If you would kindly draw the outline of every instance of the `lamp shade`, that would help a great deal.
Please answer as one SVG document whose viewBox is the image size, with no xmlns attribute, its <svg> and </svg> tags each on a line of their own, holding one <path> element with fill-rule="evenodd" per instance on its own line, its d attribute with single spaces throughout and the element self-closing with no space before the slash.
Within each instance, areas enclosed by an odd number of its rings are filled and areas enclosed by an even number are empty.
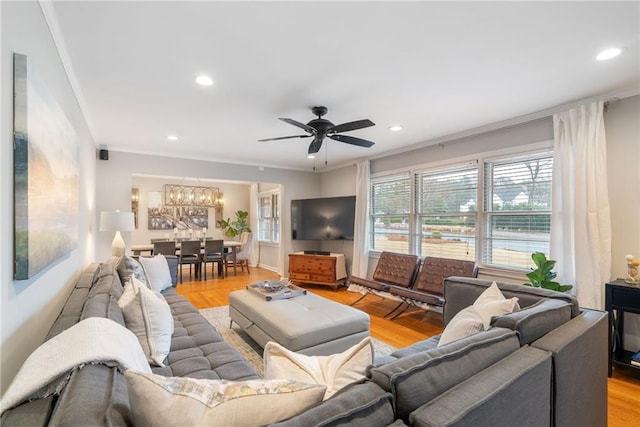
<svg viewBox="0 0 640 427">
<path fill-rule="evenodd" d="M 100 221 L 100 231 L 131 231 L 135 230 L 134 214 L 131 212 L 109 211 L 101 212 Z"/>
</svg>

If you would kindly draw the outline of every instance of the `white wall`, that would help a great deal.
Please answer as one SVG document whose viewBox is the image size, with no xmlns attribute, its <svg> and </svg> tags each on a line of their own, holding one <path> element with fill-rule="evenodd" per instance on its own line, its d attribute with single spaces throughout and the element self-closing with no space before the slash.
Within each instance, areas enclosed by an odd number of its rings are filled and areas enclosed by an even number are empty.
<svg viewBox="0 0 640 427">
<path fill-rule="evenodd" d="M 611 208 L 612 236 L 612 279 L 626 277 L 626 266 L 625 255 L 630 254 L 640 258 L 640 96 L 634 96 L 615 103 L 611 103 L 605 113 L 605 129 L 607 140 L 607 163 L 609 182 L 609 192 Z M 625 316 L 625 347 L 629 350 L 637 351 L 640 347 L 640 315 L 629 314 Z"/>
<path fill-rule="evenodd" d="M 20 2 L 0 2 L 1 42 L 1 70 L 0 74 L 1 98 L 0 137 L 2 141 L 1 148 L 0 172 L 2 176 L 1 207 L 3 213 L 1 219 L 1 233 L 2 257 L 0 265 L 1 289 L 0 312 L 1 343 L 0 348 L 1 369 L 0 390 L 2 394 L 25 359 L 43 340 L 70 292 L 75 280 L 83 269 L 93 258 L 94 234 L 97 228 L 94 200 L 95 174 L 95 146 L 71 88 L 38 3 L 30 1 Z M 79 146 L 79 197 L 78 248 L 29 280 L 13 281 L 13 152 L 12 148 L 13 108 L 13 52 L 27 55 L 29 61 L 74 128 Z"/>
<path fill-rule="evenodd" d="M 356 194 L 356 177 L 357 169 L 356 164 L 323 173 L 321 177 L 321 197 L 332 197 L 351 196 Z M 320 250 L 328 251 L 336 253 L 343 253 L 345 256 L 345 261 L 347 270 L 347 274 L 351 274 L 351 267 L 353 259 L 353 241 L 341 240 L 333 241 L 320 241 Z"/>
<path fill-rule="evenodd" d="M 278 266 L 279 271 L 288 272 L 288 259 L 286 255 L 300 249 L 294 249 L 291 241 L 290 206 L 291 199 L 313 197 L 319 195 L 320 175 L 315 173 L 285 170 L 265 167 L 259 171 L 259 167 L 217 163 L 197 160 L 183 159 L 110 151 L 108 161 L 99 161 L 96 166 L 96 188 L 96 211 L 111 210 L 130 210 L 130 193 L 133 175 L 168 176 L 216 180 L 241 181 L 246 183 L 261 182 L 281 185 L 281 203 L 282 241 L 279 250 L 282 265 Z M 110 252 L 110 244 L 113 236 L 107 233 L 101 233 L 97 236 L 96 255 L 98 260 L 106 259 Z M 129 247 L 132 240 L 131 233 L 122 233 L 126 243 Z M 226 191 L 225 201 L 232 196 Z M 250 212 L 250 217 L 254 216 L 256 212 Z M 226 208 L 225 215 L 230 216 Z"/>
<path fill-rule="evenodd" d="M 553 140 L 553 124 L 550 117 L 496 130 L 462 138 L 455 138 L 442 143 L 390 156 L 372 160 L 370 166 L 371 174 L 382 173 L 412 166 L 424 165 L 477 154 L 492 151 L 539 142 Z"/>
<path fill-rule="evenodd" d="M 146 177 L 132 176 L 132 187 L 138 188 L 140 198 L 138 208 L 138 228 L 130 234 L 131 244 L 145 244 L 150 243 L 150 239 L 157 238 L 163 238 L 168 232 L 173 239 L 173 230 L 148 230 L 148 199 L 149 192 L 163 192 L 165 184 L 179 184 L 191 186 L 205 186 L 218 187 L 223 194 L 224 204 L 222 211 L 222 219 L 235 219 L 236 210 L 250 211 L 249 199 L 250 195 L 250 185 L 216 181 L 201 181 L 174 178 Z M 215 209 L 209 208 L 207 236 L 221 239 L 225 238 L 222 229 L 216 227 L 215 214 Z"/>
</svg>

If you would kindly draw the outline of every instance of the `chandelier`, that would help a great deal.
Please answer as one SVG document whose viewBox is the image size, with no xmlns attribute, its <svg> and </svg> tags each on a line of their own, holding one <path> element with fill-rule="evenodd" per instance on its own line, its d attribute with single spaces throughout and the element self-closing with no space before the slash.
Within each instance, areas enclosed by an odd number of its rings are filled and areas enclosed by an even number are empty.
<svg viewBox="0 0 640 427">
<path fill-rule="evenodd" d="M 217 187 L 211 187 L 189 186 L 164 184 L 164 206 L 183 206 L 206 207 L 215 207 L 213 208 L 223 207 L 223 195 Z"/>
</svg>

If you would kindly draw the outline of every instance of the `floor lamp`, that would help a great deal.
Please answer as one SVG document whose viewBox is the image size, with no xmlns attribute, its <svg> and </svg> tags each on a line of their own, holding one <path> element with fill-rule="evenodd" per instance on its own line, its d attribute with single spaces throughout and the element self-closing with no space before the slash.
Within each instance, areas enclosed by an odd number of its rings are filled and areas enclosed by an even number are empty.
<svg viewBox="0 0 640 427">
<path fill-rule="evenodd" d="M 112 242 L 112 256 L 123 257 L 126 251 L 126 245 L 120 233 L 122 231 L 131 231 L 135 230 L 134 215 L 132 212 L 107 211 L 101 212 L 100 221 L 100 231 L 115 231 L 115 236 Z"/>
</svg>

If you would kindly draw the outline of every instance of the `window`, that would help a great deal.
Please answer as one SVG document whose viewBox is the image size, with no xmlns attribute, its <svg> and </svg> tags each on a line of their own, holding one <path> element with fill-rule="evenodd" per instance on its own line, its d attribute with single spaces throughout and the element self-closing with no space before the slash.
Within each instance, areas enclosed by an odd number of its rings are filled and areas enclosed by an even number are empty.
<svg viewBox="0 0 640 427">
<path fill-rule="evenodd" d="M 485 234 L 483 239 L 482 258 L 483 263 L 488 265 L 527 268 L 532 266 L 531 253 L 540 251 L 548 255 L 550 247 L 551 185 L 553 160 L 551 152 L 542 154 L 508 158 L 485 162 L 484 169 L 485 190 L 484 195 L 484 216 Z"/>
<path fill-rule="evenodd" d="M 502 268 L 527 269 L 532 266 L 531 253 L 539 251 L 548 254 L 550 245 L 551 187 L 553 159 L 550 151 L 529 154 L 518 154 L 480 161 L 476 161 L 370 179 L 370 248 L 376 251 L 389 251 L 476 261 L 480 265 Z"/>
<path fill-rule="evenodd" d="M 478 175 L 476 163 L 469 165 L 464 165 L 460 167 L 422 172 L 415 175 L 416 183 L 416 223 L 418 227 L 417 236 L 418 240 L 415 253 L 422 256 L 430 256 L 469 260 L 475 260 L 475 242 L 478 183 Z"/>
<path fill-rule="evenodd" d="M 270 243 L 278 243 L 279 241 L 280 218 L 279 195 L 279 191 L 274 192 L 260 193 L 259 198 L 259 216 L 258 231 L 259 241 Z"/>
<path fill-rule="evenodd" d="M 370 203 L 371 221 L 371 236 L 370 247 L 375 250 L 382 251 L 386 250 L 396 252 L 409 253 L 409 238 L 411 206 L 411 181 L 409 173 L 403 175 L 384 178 L 372 181 Z"/>
</svg>

